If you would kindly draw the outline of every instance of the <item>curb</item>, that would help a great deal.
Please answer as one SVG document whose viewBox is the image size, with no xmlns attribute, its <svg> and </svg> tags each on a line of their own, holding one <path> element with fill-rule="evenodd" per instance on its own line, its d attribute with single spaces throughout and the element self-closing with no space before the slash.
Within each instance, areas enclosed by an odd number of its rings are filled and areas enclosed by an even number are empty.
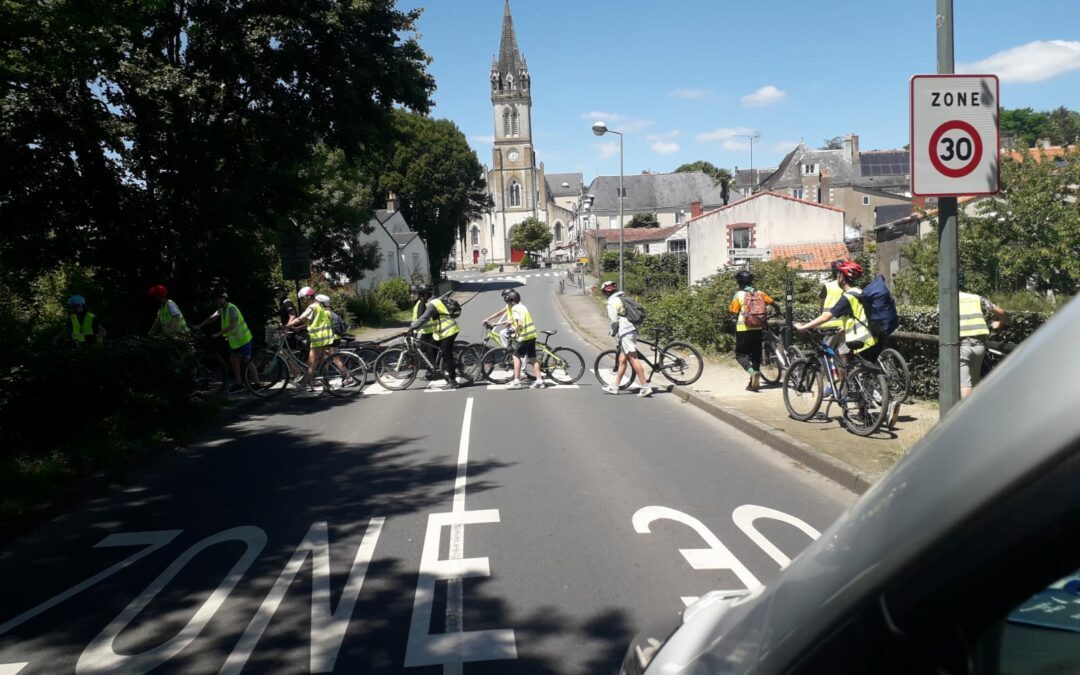
<svg viewBox="0 0 1080 675">
<path fill-rule="evenodd" d="M 682 386 L 672 386 L 671 391 L 675 396 L 783 454 L 856 494 L 863 494 L 874 484 L 870 478 L 841 461 L 773 427 L 746 415 L 734 408 L 721 405 Z M 578 335 L 597 349 L 606 349 L 591 332 L 583 328 L 568 312 L 560 296 L 556 294 L 556 303 L 564 317 Z"/>
</svg>

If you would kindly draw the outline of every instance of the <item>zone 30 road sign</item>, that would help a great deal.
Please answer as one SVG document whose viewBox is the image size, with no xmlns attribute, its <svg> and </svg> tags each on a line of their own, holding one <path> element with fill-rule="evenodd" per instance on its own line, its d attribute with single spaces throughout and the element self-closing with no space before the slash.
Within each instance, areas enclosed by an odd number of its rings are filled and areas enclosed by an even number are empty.
<svg viewBox="0 0 1080 675">
<path fill-rule="evenodd" d="M 999 83 L 996 75 L 916 75 L 911 78 L 911 177 L 912 193 L 917 196 L 950 196 L 995 194 L 999 189 Z"/>
</svg>

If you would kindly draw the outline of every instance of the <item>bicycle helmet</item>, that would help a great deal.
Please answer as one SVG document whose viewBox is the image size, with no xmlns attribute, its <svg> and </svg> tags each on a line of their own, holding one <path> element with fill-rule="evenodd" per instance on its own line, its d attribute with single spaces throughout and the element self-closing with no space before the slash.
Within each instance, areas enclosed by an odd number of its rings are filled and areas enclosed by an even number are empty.
<svg viewBox="0 0 1080 675">
<path fill-rule="evenodd" d="M 503 292 L 502 296 L 505 302 L 510 303 L 520 303 L 521 299 L 520 294 L 516 290 L 512 289 L 507 289 Z"/>
<path fill-rule="evenodd" d="M 839 275 L 839 268 L 842 264 L 846 262 L 844 259 L 837 259 L 832 262 L 830 266 L 831 271 L 834 278 Z"/>
<path fill-rule="evenodd" d="M 854 261 L 842 261 L 837 267 L 837 272 L 849 281 L 857 279 L 863 274 L 863 267 Z"/>
<path fill-rule="evenodd" d="M 754 277 L 753 273 L 747 270 L 741 270 L 736 273 L 735 278 L 737 285 L 741 288 L 753 285 Z"/>
<path fill-rule="evenodd" d="M 148 296 L 153 299 L 162 299 L 167 297 L 167 288 L 163 285 L 159 284 L 151 287 L 148 291 Z"/>
<path fill-rule="evenodd" d="M 308 286 L 303 286 L 298 293 L 298 296 L 302 298 L 307 297 L 309 298 L 315 295 L 315 290 Z"/>
<path fill-rule="evenodd" d="M 601 290 L 606 293 L 611 293 L 617 290 L 617 285 L 614 281 L 610 280 L 605 282 L 601 285 Z"/>
<path fill-rule="evenodd" d="M 286 287 L 282 284 L 275 284 L 272 290 L 275 292 L 285 292 L 287 291 Z"/>
<path fill-rule="evenodd" d="M 421 295 L 431 296 L 433 291 L 431 285 L 418 285 L 416 288 L 416 294 Z"/>
<path fill-rule="evenodd" d="M 331 301 L 330 297 L 324 294 L 316 294 L 314 299 L 324 305 L 328 305 Z"/>
<path fill-rule="evenodd" d="M 67 305 L 70 307 L 81 306 L 85 306 L 86 304 L 85 298 L 81 295 L 77 294 L 71 296 L 67 301 Z"/>
</svg>

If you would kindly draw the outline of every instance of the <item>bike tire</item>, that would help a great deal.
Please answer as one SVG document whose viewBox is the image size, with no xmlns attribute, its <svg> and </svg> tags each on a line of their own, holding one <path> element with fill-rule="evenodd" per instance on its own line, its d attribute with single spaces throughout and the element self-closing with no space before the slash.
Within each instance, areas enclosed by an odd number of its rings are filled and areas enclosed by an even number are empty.
<svg viewBox="0 0 1080 675">
<path fill-rule="evenodd" d="M 374 367 L 376 381 L 387 390 L 402 390 L 407 388 L 415 381 L 419 369 L 417 359 L 409 350 L 401 348 L 391 348 L 386 350 L 376 359 Z"/>
<path fill-rule="evenodd" d="M 290 379 L 289 366 L 285 360 L 274 351 L 265 350 L 256 354 L 251 360 L 243 373 L 245 385 L 251 393 L 258 397 L 267 399 L 276 397 L 287 389 Z M 259 385 L 251 381 L 251 373 L 254 369 Z"/>
<path fill-rule="evenodd" d="M 769 385 L 775 385 L 780 382 L 781 377 L 784 371 L 782 357 L 779 347 L 770 343 L 766 345 L 764 351 L 759 372 L 763 381 Z"/>
<path fill-rule="evenodd" d="M 614 384 L 618 365 L 618 354 L 617 350 L 607 350 L 600 353 L 594 363 L 594 374 L 599 382 L 605 386 L 610 386 Z M 619 389 L 623 390 L 628 388 L 634 379 L 634 375 L 632 367 L 627 363 L 622 382 L 619 383 Z"/>
<path fill-rule="evenodd" d="M 700 352 L 694 347 L 687 343 L 675 341 L 665 345 L 659 356 L 658 367 L 666 379 L 675 384 L 684 386 L 692 384 L 700 378 L 703 372 L 704 362 Z"/>
<path fill-rule="evenodd" d="M 888 415 L 889 405 L 889 384 L 885 375 L 861 368 L 857 368 L 845 378 L 845 399 L 841 405 L 843 411 L 842 418 L 844 427 L 850 432 L 863 437 L 872 435 L 880 428 Z"/>
<path fill-rule="evenodd" d="M 817 415 L 823 399 L 823 380 L 820 362 L 816 359 L 801 358 L 795 361 L 789 365 L 783 377 L 783 393 L 784 403 L 790 417 L 798 421 L 808 421 Z"/>
<path fill-rule="evenodd" d="M 554 348 L 550 353 L 544 352 L 540 359 L 541 371 L 558 384 L 568 385 L 577 382 L 583 375 L 585 371 L 585 362 L 581 354 L 571 348 L 565 347 Z"/>
<path fill-rule="evenodd" d="M 793 345 L 785 348 L 785 353 L 788 365 L 801 358 L 805 358 L 805 356 L 801 349 Z"/>
<path fill-rule="evenodd" d="M 320 368 L 320 373 L 324 389 L 333 396 L 341 398 L 347 398 L 360 394 L 367 382 L 367 368 L 362 358 L 352 352 L 339 352 L 327 357 Z"/>
<path fill-rule="evenodd" d="M 897 350 L 890 348 L 885 348 L 878 356 L 878 364 L 883 370 L 888 381 L 889 387 L 890 400 L 896 402 L 907 403 L 910 392 L 910 374 L 907 362 Z"/>
<path fill-rule="evenodd" d="M 374 364 L 380 353 L 375 349 L 368 347 L 363 347 L 358 349 L 354 352 L 364 361 L 368 380 L 368 384 L 374 383 Z"/>
<path fill-rule="evenodd" d="M 494 384 L 505 384 L 513 380 L 513 355 L 510 349 L 499 347 L 494 347 L 485 352 L 481 360 L 481 368 L 484 378 Z"/>
<path fill-rule="evenodd" d="M 454 344 L 453 351 L 456 367 L 456 376 L 471 384 L 477 380 L 480 367 L 479 359 L 472 344 L 459 341 Z"/>
<path fill-rule="evenodd" d="M 205 354 L 197 358 L 195 362 L 191 396 L 212 397 L 220 396 L 225 393 L 229 380 L 228 367 L 218 355 Z"/>
</svg>

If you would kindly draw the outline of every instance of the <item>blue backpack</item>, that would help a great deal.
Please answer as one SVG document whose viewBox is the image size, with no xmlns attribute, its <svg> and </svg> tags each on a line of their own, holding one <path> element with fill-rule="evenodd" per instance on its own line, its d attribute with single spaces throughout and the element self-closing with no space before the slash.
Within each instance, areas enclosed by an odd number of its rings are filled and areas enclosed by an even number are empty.
<svg viewBox="0 0 1080 675">
<path fill-rule="evenodd" d="M 878 275 L 863 289 L 859 299 L 866 313 L 870 333 L 876 338 L 882 338 L 894 332 L 898 328 L 899 319 L 895 303 L 882 275 Z"/>
</svg>

